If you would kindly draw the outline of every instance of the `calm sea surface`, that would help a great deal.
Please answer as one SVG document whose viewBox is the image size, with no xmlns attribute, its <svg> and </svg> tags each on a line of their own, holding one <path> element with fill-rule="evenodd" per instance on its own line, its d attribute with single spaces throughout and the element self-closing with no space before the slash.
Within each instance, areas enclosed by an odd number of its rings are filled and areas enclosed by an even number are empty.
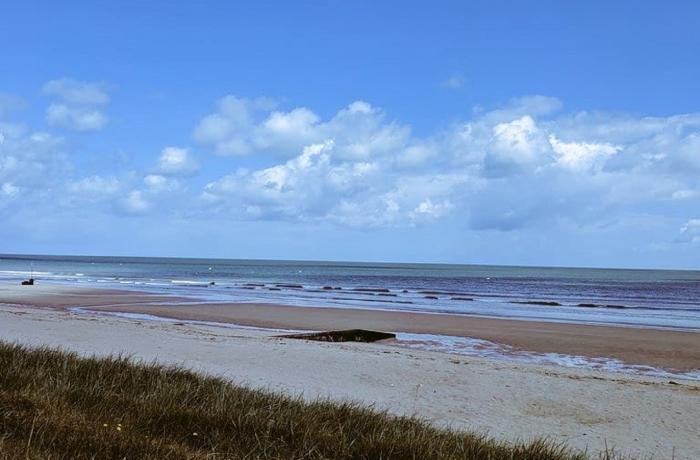
<svg viewBox="0 0 700 460">
<path fill-rule="evenodd" d="M 517 267 L 468 265 L 370 263 L 201 259 L 0 255 L 0 280 L 20 281 L 33 273 L 39 282 L 75 283 L 99 287 L 128 288 L 168 294 L 194 296 L 206 301 L 250 301 L 301 305 L 439 312 L 496 317 L 675 328 L 700 330 L 700 271 Z"/>
</svg>

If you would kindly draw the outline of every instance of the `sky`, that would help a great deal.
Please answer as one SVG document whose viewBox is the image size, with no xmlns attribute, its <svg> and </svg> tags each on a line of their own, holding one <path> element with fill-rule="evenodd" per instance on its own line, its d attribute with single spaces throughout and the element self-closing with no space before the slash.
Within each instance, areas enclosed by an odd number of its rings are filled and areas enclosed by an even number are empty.
<svg viewBox="0 0 700 460">
<path fill-rule="evenodd" d="M 5 1 L 0 6 L 0 253 L 160 256 L 661 268 L 700 268 L 700 36 L 697 26 L 700 4 L 692 1 L 382 1 L 339 1 L 171 2 L 149 1 Z"/>
</svg>

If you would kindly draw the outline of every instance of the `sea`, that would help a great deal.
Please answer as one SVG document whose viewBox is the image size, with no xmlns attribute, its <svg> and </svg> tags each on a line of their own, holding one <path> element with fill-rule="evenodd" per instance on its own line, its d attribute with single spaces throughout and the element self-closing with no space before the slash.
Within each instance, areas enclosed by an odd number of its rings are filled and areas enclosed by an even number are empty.
<svg viewBox="0 0 700 460">
<path fill-rule="evenodd" d="M 17 282 L 32 276 L 40 282 L 75 284 L 104 288 L 133 289 L 167 295 L 194 297 L 204 302 L 257 302 L 304 306 L 373 309 L 441 313 L 497 318 L 674 329 L 700 331 L 700 270 L 662 270 L 433 264 L 170 258 L 24 255 L 0 255 L 0 280 Z M 436 350 L 467 354 L 504 353 L 498 345 L 447 337 L 416 337 L 405 333 L 402 338 L 407 345 L 433 343 Z M 537 361 L 562 361 L 561 357 L 527 356 Z M 622 364 L 606 362 L 605 366 Z M 580 357 L 565 357 L 568 361 Z"/>
</svg>

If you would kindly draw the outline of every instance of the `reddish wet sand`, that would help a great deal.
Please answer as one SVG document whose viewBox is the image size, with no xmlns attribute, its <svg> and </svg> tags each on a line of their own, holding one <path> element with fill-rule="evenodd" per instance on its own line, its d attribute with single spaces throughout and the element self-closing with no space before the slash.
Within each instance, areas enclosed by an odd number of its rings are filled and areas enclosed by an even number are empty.
<svg viewBox="0 0 700 460">
<path fill-rule="evenodd" d="M 448 335 L 482 339 L 515 347 L 522 350 L 545 353 L 550 352 L 591 357 L 616 358 L 628 364 L 646 365 L 679 371 L 700 370 L 700 333 L 683 331 L 530 321 L 486 318 L 462 315 L 437 314 L 356 309 L 304 307 L 266 304 L 235 303 L 199 304 L 191 299 L 152 295 L 134 291 L 39 287 L 23 290 L 0 288 L 0 303 L 62 309 L 78 306 L 88 307 L 92 310 L 148 314 L 181 320 L 209 321 L 267 328 L 315 330 L 349 329 L 356 328 L 386 331 Z M 192 302 L 185 305 L 177 304 L 188 300 Z"/>
</svg>

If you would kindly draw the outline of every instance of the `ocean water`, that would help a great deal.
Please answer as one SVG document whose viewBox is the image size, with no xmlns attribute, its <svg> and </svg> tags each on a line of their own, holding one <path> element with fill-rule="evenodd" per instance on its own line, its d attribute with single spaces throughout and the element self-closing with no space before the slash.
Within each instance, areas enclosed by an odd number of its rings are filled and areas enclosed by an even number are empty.
<svg viewBox="0 0 700 460">
<path fill-rule="evenodd" d="M 76 283 L 106 288 L 129 288 L 164 294 L 192 296 L 210 302 L 231 301 L 280 303 L 296 305 L 434 312 L 491 317 L 700 330 L 700 271 L 527 267 L 469 265 L 286 261 L 156 258 L 0 255 L 0 280 L 19 281 L 33 274 L 41 282 Z"/>
<path fill-rule="evenodd" d="M 544 321 L 678 329 L 700 332 L 700 271 L 645 270 L 457 265 L 200 259 L 0 255 L 0 281 L 18 282 L 32 275 L 41 283 L 78 284 L 98 288 L 135 289 L 159 294 L 194 297 L 199 302 L 257 302 L 296 305 L 429 312 Z M 683 372 L 632 365 L 607 357 L 596 358 L 516 350 L 504 345 L 473 338 L 436 335 L 398 333 L 396 345 L 462 355 L 492 358 L 515 362 L 544 364 L 685 379 L 700 380 L 700 369 Z M 133 317 L 141 320 L 170 321 L 164 318 L 141 315 L 100 312 L 100 314 Z M 86 313 L 83 308 L 75 307 L 74 312 Z M 232 325 L 206 323 L 213 326 L 228 327 Z"/>
</svg>

